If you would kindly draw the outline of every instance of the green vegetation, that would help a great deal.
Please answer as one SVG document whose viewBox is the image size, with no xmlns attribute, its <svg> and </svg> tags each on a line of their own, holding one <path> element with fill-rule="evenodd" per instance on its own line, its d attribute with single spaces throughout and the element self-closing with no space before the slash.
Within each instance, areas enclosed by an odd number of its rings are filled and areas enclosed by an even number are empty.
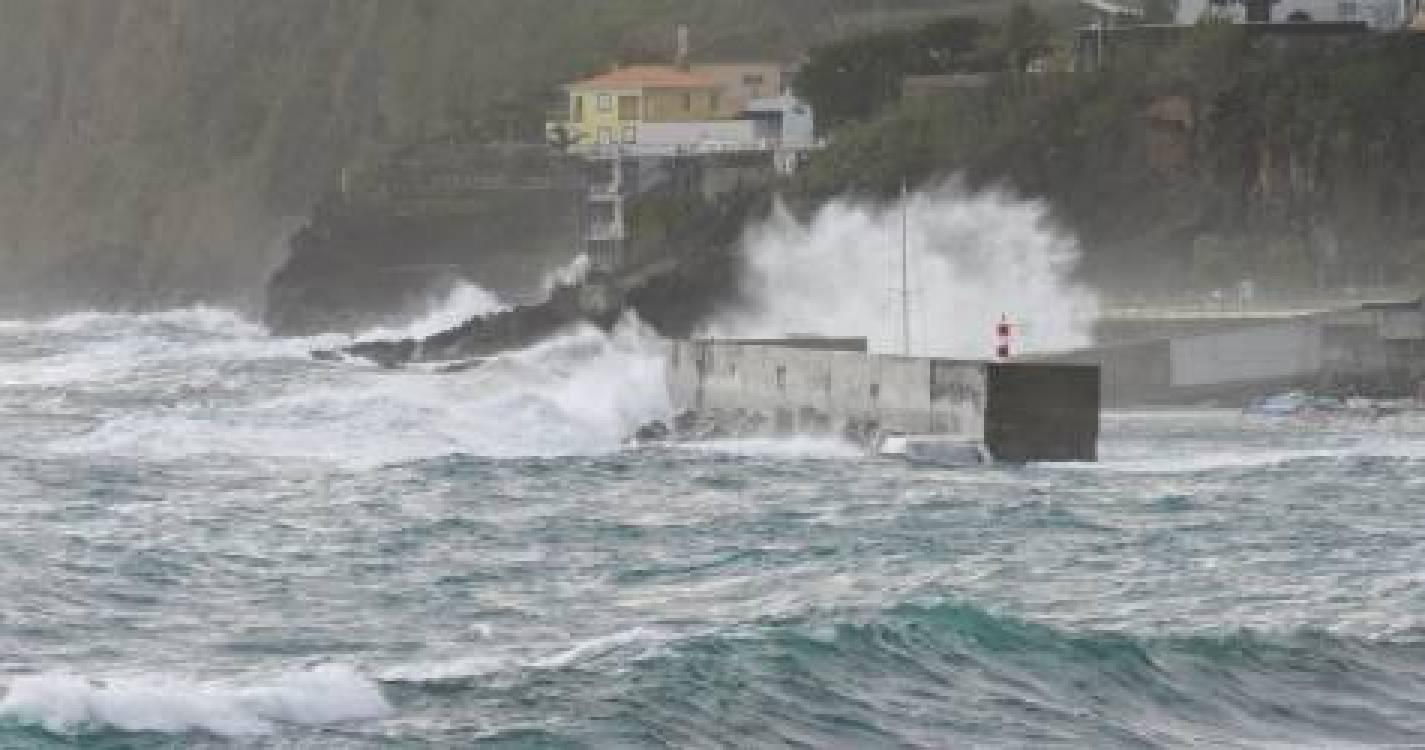
<svg viewBox="0 0 1425 750">
<path fill-rule="evenodd" d="M 1425 136 L 1417 125 L 1425 119 L 1425 40 L 1403 35 L 1373 35 L 1344 39 L 1250 39 L 1239 26 L 1211 25 L 1195 28 L 1175 41 L 1119 49 L 1113 70 L 1095 74 L 1006 74 L 985 89 L 952 91 L 923 101 L 895 102 L 876 115 L 840 128 L 792 189 L 805 205 L 847 192 L 890 198 L 904 179 L 918 185 L 958 175 L 972 185 L 1006 186 L 1049 203 L 1057 219 L 1079 234 L 1091 279 L 1123 291 L 1170 294 L 1189 284 L 1201 290 L 1228 287 L 1246 279 L 1270 293 L 1288 294 L 1324 286 L 1360 286 L 1409 280 L 1423 267 L 1418 239 L 1425 229 Z"/>
<path fill-rule="evenodd" d="M 839 40 L 814 49 L 796 81 L 797 94 L 812 105 L 822 128 L 828 129 L 873 116 L 900 97 L 903 78 L 907 75 L 999 70 L 1003 61 L 982 46 L 987 26 L 975 18 L 950 17 L 918 28 L 886 31 Z"/>
<path fill-rule="evenodd" d="M 1027 3 L 1018 1 L 996 25 L 973 16 L 948 16 L 920 26 L 882 31 L 838 39 L 812 49 L 795 85 L 797 94 L 814 106 L 820 129 L 827 130 L 875 116 L 900 99 L 905 76 L 1026 70 L 1032 62 L 1050 53 L 1053 30 L 1048 20 Z"/>
</svg>

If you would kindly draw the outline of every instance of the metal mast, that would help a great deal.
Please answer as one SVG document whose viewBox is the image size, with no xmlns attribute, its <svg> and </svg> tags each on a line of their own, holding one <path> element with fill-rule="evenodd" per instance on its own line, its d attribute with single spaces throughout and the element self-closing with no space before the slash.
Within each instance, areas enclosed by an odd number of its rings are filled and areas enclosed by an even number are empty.
<svg viewBox="0 0 1425 750">
<path fill-rule="evenodd" d="M 909 274 L 908 263 L 909 258 L 908 237 L 908 188 L 904 176 L 901 187 L 901 205 L 902 273 L 902 315 L 903 337 L 903 354 L 908 357 L 911 352 L 911 324 Z"/>
</svg>

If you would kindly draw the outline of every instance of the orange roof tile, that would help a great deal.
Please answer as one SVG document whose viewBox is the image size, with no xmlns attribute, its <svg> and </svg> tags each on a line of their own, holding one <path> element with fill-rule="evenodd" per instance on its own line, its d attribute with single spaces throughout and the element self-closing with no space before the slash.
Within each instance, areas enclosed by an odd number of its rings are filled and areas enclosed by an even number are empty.
<svg viewBox="0 0 1425 750">
<path fill-rule="evenodd" d="M 617 68 L 609 72 L 569 84 L 568 88 L 717 88 L 721 85 L 712 77 L 688 71 L 669 65 L 630 65 Z"/>
</svg>

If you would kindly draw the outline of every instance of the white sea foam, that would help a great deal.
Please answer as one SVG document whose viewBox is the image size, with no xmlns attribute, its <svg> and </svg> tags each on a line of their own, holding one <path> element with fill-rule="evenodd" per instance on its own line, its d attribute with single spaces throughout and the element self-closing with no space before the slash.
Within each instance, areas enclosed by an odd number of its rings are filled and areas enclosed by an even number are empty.
<svg viewBox="0 0 1425 750">
<path fill-rule="evenodd" d="M 393 666 L 379 672 L 380 680 L 391 682 L 418 682 L 466 679 L 527 670 L 555 670 L 586 665 L 616 654 L 634 659 L 642 658 L 659 651 L 679 636 L 674 631 L 652 626 L 639 626 L 605 635 L 565 644 L 550 643 L 534 650 L 524 649 L 522 653 L 489 653 Z"/>
<path fill-rule="evenodd" d="M 200 305 L 142 314 L 91 312 L 79 312 L 43 320 L 0 320 L 0 331 L 33 331 L 102 333 L 116 329 L 130 330 L 155 326 L 171 326 L 217 334 L 244 336 L 266 335 L 266 328 L 231 310 Z"/>
<path fill-rule="evenodd" d="M 542 288 L 546 294 L 552 292 L 556 287 L 576 284 L 583 280 L 588 274 L 591 267 L 589 256 L 583 252 L 573 258 L 569 263 L 546 274 L 542 282 Z"/>
<path fill-rule="evenodd" d="M 54 734 L 71 734 L 104 729 L 172 734 L 204 732 L 227 737 L 268 734 L 283 724 L 315 725 L 379 719 L 391 715 L 392 708 L 374 682 L 348 666 L 328 664 L 251 683 L 201 683 L 166 677 L 128 677 L 99 681 L 76 675 L 55 673 L 21 677 L 13 680 L 0 703 L 0 716 L 19 723 L 37 725 Z"/>
<path fill-rule="evenodd" d="M 104 385 L 132 379 L 137 371 L 192 368 L 203 362 L 216 363 L 228 361 L 276 358 L 308 358 L 312 349 L 330 345 L 341 339 L 322 337 L 306 339 L 279 339 L 271 337 L 265 328 L 231 311 L 202 307 L 138 315 L 83 313 L 40 322 L 9 321 L 0 323 L 0 332 L 44 345 L 38 357 L 0 360 L 0 386 L 74 386 L 88 384 Z"/>
<path fill-rule="evenodd" d="M 742 438 L 684 442 L 674 445 L 677 449 L 686 451 L 781 458 L 845 459 L 865 458 L 866 450 L 846 440 L 811 436 L 798 436 L 785 438 Z"/>
<path fill-rule="evenodd" d="M 415 338 L 423 338 L 455 328 L 473 318 L 508 309 L 510 305 L 495 294 L 471 282 L 461 280 L 452 286 L 448 293 L 431 301 L 426 310 L 409 323 L 401 326 L 376 328 L 359 334 L 356 338 L 361 341 Z"/>
<path fill-rule="evenodd" d="M 1151 457 L 1117 457 L 1110 455 L 1102 456 L 1100 462 L 1089 464 L 1061 464 L 1047 463 L 1042 465 L 1063 469 L 1129 474 L 1188 474 L 1237 469 L 1265 468 L 1300 461 L 1337 459 L 1347 455 L 1347 451 L 1322 449 L 1318 450 L 1278 450 L 1209 452 Z"/>
<path fill-rule="evenodd" d="M 902 306 L 902 223 L 904 218 L 909 261 L 911 350 L 914 354 L 983 358 L 993 354 L 994 326 L 1005 314 L 1016 324 L 1017 348 L 1036 351 L 1070 348 L 1090 342 L 1090 326 L 1097 313 L 1096 295 L 1071 280 L 1080 253 L 1075 241 L 1049 223 L 1043 204 L 1016 200 L 999 192 L 968 193 L 952 185 L 912 194 L 907 201 L 883 208 L 837 201 L 822 208 L 808 224 L 801 224 L 782 211 L 745 238 L 751 265 L 750 308 L 726 312 L 706 330 L 713 336 L 781 336 L 789 334 L 865 335 L 879 351 L 899 351 L 904 340 Z"/>
<path fill-rule="evenodd" d="M 1339 461 L 1377 458 L 1390 459 L 1425 459 L 1425 439 L 1394 436 L 1369 435 L 1363 439 L 1355 439 L 1346 444 L 1329 445 L 1306 448 L 1241 448 L 1230 451 L 1211 450 L 1167 451 L 1151 446 L 1107 446 L 1097 463 L 1045 463 L 1041 466 L 1067 470 L 1127 474 L 1192 474 L 1227 470 L 1267 468 L 1305 461 Z"/>
<path fill-rule="evenodd" d="M 644 627 L 636 627 L 631 629 L 596 638 L 589 639 L 532 662 L 531 666 L 542 669 L 557 669 L 585 663 L 624 649 L 638 648 L 642 653 L 661 645 L 671 637 L 671 633 L 658 628 Z"/>
<path fill-rule="evenodd" d="M 585 325 L 526 349 L 506 353 L 467 373 L 442 373 L 413 369 L 394 371 L 341 367 L 328 370 L 323 378 L 292 378 L 279 394 L 221 406 L 185 402 L 159 409 L 135 410 L 111 419 L 85 434 L 51 443 L 48 450 L 68 454 L 138 455 L 162 459 L 215 455 L 322 460 L 358 468 L 454 454 L 499 457 L 549 456 L 599 453 L 617 449 L 639 424 L 668 417 L 661 342 L 633 318 L 623 321 L 611 335 Z"/>
</svg>

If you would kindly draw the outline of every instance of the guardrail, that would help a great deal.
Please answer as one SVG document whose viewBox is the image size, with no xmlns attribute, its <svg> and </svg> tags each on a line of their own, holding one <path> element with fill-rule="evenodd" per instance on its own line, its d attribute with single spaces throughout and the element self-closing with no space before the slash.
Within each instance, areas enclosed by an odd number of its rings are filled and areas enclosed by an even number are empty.
<svg viewBox="0 0 1425 750">
<path fill-rule="evenodd" d="M 1277 300 L 1245 301 L 1234 299 L 1211 300 L 1167 301 L 1159 303 L 1143 303 L 1135 302 L 1115 303 L 1110 300 L 1101 306 L 1099 317 L 1103 319 L 1196 319 L 1215 318 L 1280 319 L 1336 311 L 1356 309 L 1367 305 L 1383 303 L 1411 303 L 1420 301 L 1420 293 L 1407 290 L 1382 289 L 1348 296 Z"/>
<path fill-rule="evenodd" d="M 683 144 L 581 144 L 568 146 L 568 154 L 592 158 L 611 159 L 622 157 L 642 157 L 646 156 L 663 157 L 733 153 L 767 153 L 779 151 L 810 151 L 825 148 L 825 139 L 802 143 L 760 139 L 751 142 L 711 141 Z"/>
</svg>

